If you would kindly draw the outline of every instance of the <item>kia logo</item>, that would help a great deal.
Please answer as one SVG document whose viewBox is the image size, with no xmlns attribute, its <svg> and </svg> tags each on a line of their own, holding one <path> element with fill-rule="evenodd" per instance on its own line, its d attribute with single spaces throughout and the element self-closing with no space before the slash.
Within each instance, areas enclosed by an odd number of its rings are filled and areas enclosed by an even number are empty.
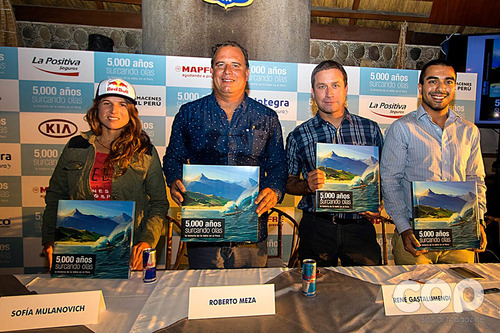
<svg viewBox="0 0 500 333">
<path fill-rule="evenodd" d="M 39 132 L 46 136 L 53 138 L 62 138 L 69 137 L 75 134 L 78 130 L 77 125 L 70 121 L 63 119 L 51 119 L 45 121 L 41 123 L 38 127 Z"/>
</svg>

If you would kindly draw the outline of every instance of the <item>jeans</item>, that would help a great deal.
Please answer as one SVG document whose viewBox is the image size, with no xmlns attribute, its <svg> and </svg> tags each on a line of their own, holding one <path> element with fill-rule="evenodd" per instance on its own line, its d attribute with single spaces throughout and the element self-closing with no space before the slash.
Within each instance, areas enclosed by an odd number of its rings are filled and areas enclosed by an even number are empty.
<svg viewBox="0 0 500 333">
<path fill-rule="evenodd" d="M 267 261 L 267 239 L 263 241 L 255 243 L 207 243 L 193 242 L 187 243 L 187 250 L 189 266 L 190 269 L 239 268 L 255 268 L 266 267 Z"/>
<path fill-rule="evenodd" d="M 331 218 L 326 218 L 324 214 L 320 214 L 304 212 L 299 227 L 299 234 L 300 238 L 299 249 L 299 260 L 312 259 L 316 260 L 318 266 L 337 266 L 339 258 L 343 266 L 381 265 L 381 249 L 376 239 L 376 234 L 374 226 L 371 222 L 364 218 L 357 220 L 350 220 L 344 219 L 340 222 L 334 223 Z"/>
</svg>

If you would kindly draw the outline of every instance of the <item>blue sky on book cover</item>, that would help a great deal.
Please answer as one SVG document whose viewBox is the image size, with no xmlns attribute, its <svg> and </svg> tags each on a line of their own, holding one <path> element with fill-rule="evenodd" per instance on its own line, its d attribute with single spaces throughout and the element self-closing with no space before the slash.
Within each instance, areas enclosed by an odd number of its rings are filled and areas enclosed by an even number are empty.
<svg viewBox="0 0 500 333">
<path fill-rule="evenodd" d="M 183 183 L 186 189 L 182 210 L 182 219 L 223 219 L 225 228 L 223 238 L 201 237 L 194 237 L 182 238 L 186 241 L 208 241 L 212 242 L 225 241 L 257 241 L 258 233 L 258 216 L 255 212 L 256 206 L 254 202 L 259 192 L 259 167 L 255 166 L 200 165 L 185 164 L 183 170 Z"/>
<path fill-rule="evenodd" d="M 129 262 L 130 250 L 133 238 L 135 203 L 130 201 L 104 201 L 82 200 L 59 200 L 54 254 L 65 254 L 73 256 L 84 255 L 96 255 L 95 272 L 91 274 L 63 274 L 70 276 L 96 278 L 129 278 Z"/>
<path fill-rule="evenodd" d="M 322 208 L 316 208 L 316 211 L 349 211 L 354 212 L 371 211 L 378 212 L 379 200 L 379 148 L 375 146 L 352 145 L 325 143 L 317 143 L 316 152 L 316 167 L 325 172 L 325 185 L 317 192 L 326 191 L 340 191 L 347 192 L 352 194 L 352 209 Z"/>
<path fill-rule="evenodd" d="M 461 182 L 451 181 L 414 181 L 412 184 L 413 218 L 414 229 L 418 237 L 418 230 L 451 230 L 453 243 L 452 248 L 459 249 L 476 248 L 479 244 L 478 223 L 479 217 L 478 213 L 477 192 L 476 181 L 470 181 Z"/>
</svg>

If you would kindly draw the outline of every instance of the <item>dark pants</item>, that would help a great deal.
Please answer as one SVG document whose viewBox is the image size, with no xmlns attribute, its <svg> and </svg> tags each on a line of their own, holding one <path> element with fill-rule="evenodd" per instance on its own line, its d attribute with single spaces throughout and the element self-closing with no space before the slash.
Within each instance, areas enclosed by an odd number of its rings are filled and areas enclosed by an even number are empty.
<svg viewBox="0 0 500 333">
<path fill-rule="evenodd" d="M 195 242 L 187 243 L 187 250 L 189 266 L 190 269 L 243 268 L 253 268 L 266 267 L 267 261 L 267 240 L 255 243 L 201 243 Z"/>
<path fill-rule="evenodd" d="M 366 219 L 355 220 L 339 219 L 334 222 L 325 213 L 310 213 L 304 212 L 299 228 L 300 243 L 299 244 L 299 258 L 301 261 L 305 259 L 312 259 L 316 260 L 318 266 L 337 266 L 339 258 L 343 266 L 381 265 L 381 249 L 376 239 L 376 234 L 375 229 L 372 223 Z"/>
</svg>

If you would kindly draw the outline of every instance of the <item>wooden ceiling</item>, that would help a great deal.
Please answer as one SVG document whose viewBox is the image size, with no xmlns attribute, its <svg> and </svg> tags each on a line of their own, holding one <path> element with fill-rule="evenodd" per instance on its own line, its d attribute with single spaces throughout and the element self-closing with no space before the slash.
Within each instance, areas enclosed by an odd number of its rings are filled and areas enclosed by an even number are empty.
<svg viewBox="0 0 500 333">
<path fill-rule="evenodd" d="M 455 34 L 500 33 L 500 1 L 496 0 L 311 0 L 311 38 L 321 39 L 363 41 L 372 42 L 397 42 L 402 21 L 408 22 L 407 43 L 435 45 L 442 41 L 444 35 Z M 142 28 L 141 0 L 10 0 L 15 12 L 16 20 L 22 21 L 132 28 Z M 234 8 L 232 10 L 243 10 Z"/>
</svg>

